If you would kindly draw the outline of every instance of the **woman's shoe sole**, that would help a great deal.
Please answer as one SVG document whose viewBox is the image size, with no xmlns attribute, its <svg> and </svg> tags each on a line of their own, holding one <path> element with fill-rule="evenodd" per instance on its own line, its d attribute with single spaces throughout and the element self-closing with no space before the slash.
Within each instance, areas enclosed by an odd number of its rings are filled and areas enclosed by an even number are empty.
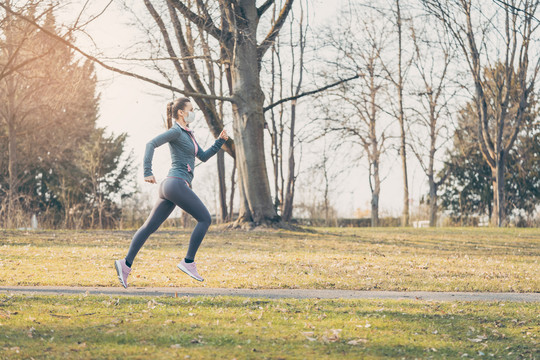
<svg viewBox="0 0 540 360">
<path fill-rule="evenodd" d="M 195 277 L 180 263 L 177 266 L 178 268 L 188 275 L 194 279 L 198 281 L 204 281 L 204 279 L 199 279 Z"/>
<path fill-rule="evenodd" d="M 122 273 L 121 266 L 119 260 L 115 260 L 115 267 L 117 272 L 118 278 L 122 286 L 124 286 L 124 288 L 128 288 L 127 287 L 124 283 L 123 279 L 122 278 Z"/>
</svg>

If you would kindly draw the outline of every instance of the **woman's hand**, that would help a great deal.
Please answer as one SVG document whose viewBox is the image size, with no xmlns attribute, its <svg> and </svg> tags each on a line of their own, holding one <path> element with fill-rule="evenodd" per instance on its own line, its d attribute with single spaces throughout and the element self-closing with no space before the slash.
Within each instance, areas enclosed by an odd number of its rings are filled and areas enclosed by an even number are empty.
<svg viewBox="0 0 540 360">
<path fill-rule="evenodd" d="M 219 138 L 221 138 L 225 140 L 228 140 L 228 136 L 225 130 L 222 130 L 222 131 L 219 136 Z"/>
<path fill-rule="evenodd" d="M 151 183 L 156 183 L 155 177 L 153 175 L 151 176 L 146 177 L 145 176 L 144 181 Z"/>
</svg>

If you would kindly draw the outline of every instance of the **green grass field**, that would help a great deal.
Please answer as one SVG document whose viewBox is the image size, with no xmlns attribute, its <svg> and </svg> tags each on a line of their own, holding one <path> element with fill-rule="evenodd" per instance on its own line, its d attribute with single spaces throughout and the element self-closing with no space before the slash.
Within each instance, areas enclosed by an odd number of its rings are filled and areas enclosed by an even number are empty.
<svg viewBox="0 0 540 360">
<path fill-rule="evenodd" d="M 122 297 L 87 295 L 26 295 L 0 294 L 0 359 L 86 358 L 191 359 L 438 359 L 492 358 L 505 359 L 539 359 L 540 307 L 539 303 L 487 302 L 437 302 L 418 300 L 375 300 L 259 299 L 236 297 Z M 185 254 L 190 234 L 189 230 L 161 229 L 149 238 L 134 262 L 129 286 L 197 286 L 243 288 L 282 288 L 529 292 L 539 292 L 540 229 L 451 228 L 439 229 L 403 229 L 399 228 L 359 229 L 316 228 L 316 233 L 281 231 L 216 231 L 211 228 L 197 255 L 199 271 L 206 281 L 196 282 L 176 269 L 176 264 Z M 124 257 L 135 231 L 0 231 L 0 286 L 29 285 L 119 286 L 112 260 Z"/>
<path fill-rule="evenodd" d="M 534 359 L 539 357 L 539 305 L 530 303 L 468 302 L 440 302 L 384 300 L 341 300 L 249 299 L 237 297 L 201 297 L 185 298 L 118 297 L 85 295 L 55 296 L 32 296 L 0 294 L 0 359 L 56 358 L 103 359 L 111 358 L 166 359 L 336 359 L 431 358 L 460 359 L 467 358 Z"/>
</svg>

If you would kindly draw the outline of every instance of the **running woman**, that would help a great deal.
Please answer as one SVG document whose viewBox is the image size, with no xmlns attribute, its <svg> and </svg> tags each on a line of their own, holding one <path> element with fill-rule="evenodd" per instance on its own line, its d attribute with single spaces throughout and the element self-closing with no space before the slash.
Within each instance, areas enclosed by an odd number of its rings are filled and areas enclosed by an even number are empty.
<svg viewBox="0 0 540 360">
<path fill-rule="evenodd" d="M 172 166 L 167 176 L 159 185 L 159 197 L 146 221 L 134 235 L 127 255 L 123 260 L 115 260 L 115 267 L 121 284 L 127 289 L 128 284 L 127 280 L 134 258 L 147 239 L 168 217 L 177 205 L 194 217 L 198 222 L 191 235 L 186 257 L 176 266 L 181 270 L 198 281 L 205 280 L 198 274 L 194 260 L 196 253 L 211 223 L 211 217 L 209 211 L 199 198 L 191 189 L 191 182 L 194 176 L 194 168 L 195 156 L 202 161 L 205 162 L 219 151 L 228 138 L 225 130 L 223 130 L 210 148 L 205 151 L 201 149 L 188 126 L 195 118 L 194 110 L 189 98 L 182 97 L 167 105 L 167 131 L 159 135 L 147 143 L 144 158 L 144 181 L 156 184 L 152 171 L 152 160 L 155 148 L 168 142 L 171 153 Z M 174 124 L 171 118 L 175 119 Z"/>
</svg>

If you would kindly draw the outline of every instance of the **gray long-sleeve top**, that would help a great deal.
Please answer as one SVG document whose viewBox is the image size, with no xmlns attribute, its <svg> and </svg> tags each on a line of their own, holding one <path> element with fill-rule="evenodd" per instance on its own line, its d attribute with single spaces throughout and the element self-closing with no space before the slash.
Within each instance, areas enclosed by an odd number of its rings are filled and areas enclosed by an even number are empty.
<svg viewBox="0 0 540 360">
<path fill-rule="evenodd" d="M 171 159 L 172 165 L 167 176 L 179 177 L 188 181 L 190 187 L 194 174 L 194 170 L 195 156 L 202 161 L 205 162 L 211 157 L 216 154 L 225 142 L 225 140 L 221 138 L 216 139 L 213 145 L 207 150 L 201 149 L 194 137 L 191 130 L 187 130 L 182 127 L 175 121 L 173 126 L 165 132 L 157 136 L 147 143 L 143 161 L 144 177 L 152 176 L 152 162 L 154 149 L 168 142 L 171 154 Z"/>
</svg>

